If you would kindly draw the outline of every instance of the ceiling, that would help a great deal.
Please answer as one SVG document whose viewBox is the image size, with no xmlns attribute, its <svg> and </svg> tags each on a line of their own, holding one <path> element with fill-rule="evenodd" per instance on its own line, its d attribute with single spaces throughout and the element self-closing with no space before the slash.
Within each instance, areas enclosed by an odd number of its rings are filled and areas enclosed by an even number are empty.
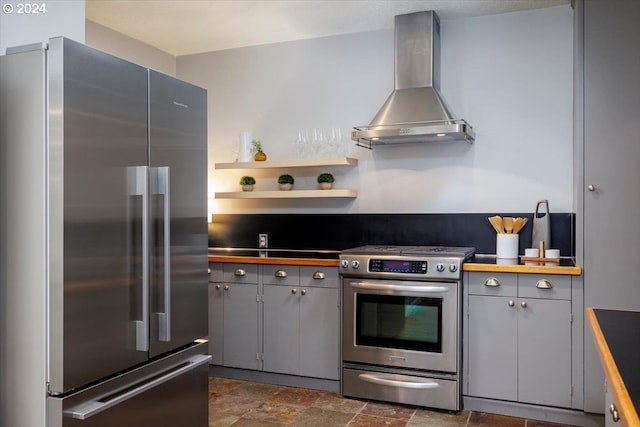
<svg viewBox="0 0 640 427">
<path fill-rule="evenodd" d="M 86 18 L 90 20 L 176 56 L 249 46 L 359 32 L 393 28 L 394 15 L 426 10 L 435 10 L 442 20 L 509 12 L 568 4 L 570 0 L 86 0 Z"/>
</svg>

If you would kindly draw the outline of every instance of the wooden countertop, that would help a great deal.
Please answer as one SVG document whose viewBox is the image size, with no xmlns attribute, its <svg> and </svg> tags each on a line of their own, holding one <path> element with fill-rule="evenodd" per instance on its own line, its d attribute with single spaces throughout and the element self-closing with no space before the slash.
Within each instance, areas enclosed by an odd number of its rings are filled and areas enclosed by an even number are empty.
<svg viewBox="0 0 640 427">
<path fill-rule="evenodd" d="M 561 265 L 524 265 L 523 263 L 513 264 L 501 264 L 496 262 L 496 258 L 491 256 L 477 256 L 471 261 L 463 263 L 463 271 L 490 272 L 531 273 L 548 274 L 573 275 L 579 275 L 583 272 L 580 267 L 575 265 L 571 259 L 562 260 Z M 264 264 L 298 265 L 315 266 L 322 266 L 339 267 L 338 254 L 331 254 L 326 257 L 313 257 L 313 254 L 308 253 L 304 256 L 296 256 L 296 253 L 290 253 L 286 256 L 271 255 L 267 256 L 260 256 L 249 253 L 246 254 L 220 253 L 209 254 L 208 258 L 209 262 Z"/>
<path fill-rule="evenodd" d="M 513 263 L 502 263 L 493 256 L 489 255 L 477 255 L 474 259 L 463 264 L 463 270 L 473 272 L 494 272 L 546 274 L 571 275 L 581 275 L 582 271 L 581 267 L 575 265 L 573 259 L 562 259 L 558 266 L 547 263 L 536 263 L 526 264 L 519 260 L 514 260 Z"/>
<path fill-rule="evenodd" d="M 640 403 L 640 373 L 637 368 L 637 363 L 640 357 L 640 312 L 586 308 L 586 313 L 589 325 L 592 332 L 597 350 L 607 378 L 607 384 L 615 402 L 621 418 L 621 424 L 625 427 L 639 427 L 640 423 L 636 404 Z M 609 408 L 605 408 L 605 417 L 610 417 Z"/>
<path fill-rule="evenodd" d="M 267 256 L 269 257 L 251 256 L 225 255 L 209 255 L 208 258 L 209 262 L 238 263 L 261 264 L 303 265 L 304 266 L 322 266 L 339 267 L 339 259 L 306 258 Z"/>
</svg>

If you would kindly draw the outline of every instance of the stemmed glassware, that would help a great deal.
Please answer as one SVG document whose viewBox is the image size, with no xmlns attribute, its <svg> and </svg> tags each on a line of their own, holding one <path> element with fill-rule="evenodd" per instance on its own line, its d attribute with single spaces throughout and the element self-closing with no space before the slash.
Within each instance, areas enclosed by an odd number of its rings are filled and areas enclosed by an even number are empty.
<svg viewBox="0 0 640 427">
<path fill-rule="evenodd" d="M 329 127 L 325 129 L 319 127 L 315 127 L 310 129 L 299 129 L 294 140 L 295 153 L 298 159 L 307 158 L 316 158 L 329 156 L 344 155 L 345 146 L 341 129 L 338 127 Z"/>
<path fill-rule="evenodd" d="M 296 154 L 296 158 L 300 159 L 308 157 L 308 153 L 309 149 L 308 147 L 309 143 L 309 139 L 307 135 L 307 131 L 300 129 L 297 134 L 297 136 L 294 142 Z"/>
</svg>

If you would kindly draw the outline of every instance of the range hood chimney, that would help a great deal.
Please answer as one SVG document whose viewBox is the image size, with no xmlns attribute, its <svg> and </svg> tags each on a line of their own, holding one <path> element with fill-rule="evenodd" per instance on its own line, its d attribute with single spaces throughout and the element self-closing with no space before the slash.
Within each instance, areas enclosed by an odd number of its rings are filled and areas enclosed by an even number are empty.
<svg viewBox="0 0 640 427">
<path fill-rule="evenodd" d="M 440 86 L 440 30 L 439 19 L 434 11 L 425 11 L 395 16 L 395 89 L 368 126 L 355 127 L 352 133 L 352 139 L 360 146 L 370 148 L 375 145 L 388 144 L 462 140 L 472 143 L 475 138 L 475 133 L 470 125 L 462 119 L 455 119 L 439 92 Z"/>
</svg>

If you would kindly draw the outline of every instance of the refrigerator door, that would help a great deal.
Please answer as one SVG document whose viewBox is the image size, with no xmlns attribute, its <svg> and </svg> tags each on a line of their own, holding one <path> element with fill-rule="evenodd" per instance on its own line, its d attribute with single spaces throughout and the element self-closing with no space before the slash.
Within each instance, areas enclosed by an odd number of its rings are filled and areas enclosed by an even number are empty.
<svg viewBox="0 0 640 427">
<path fill-rule="evenodd" d="M 207 346 L 205 342 L 154 362 L 115 378 L 64 398 L 48 397 L 47 404 L 49 417 L 47 427 L 144 427 L 173 426 L 208 426 L 208 362 L 211 356 L 204 354 Z"/>
<path fill-rule="evenodd" d="M 144 268 L 143 253 L 146 167 L 147 161 L 147 70 L 138 66 L 67 39 L 50 39 L 48 55 L 49 81 L 49 251 L 50 299 L 49 318 L 49 377 L 51 394 L 63 393 L 148 360 L 143 285 Z"/>
<path fill-rule="evenodd" d="M 149 130 L 151 221 L 151 283 L 150 356 L 154 357 L 189 343 L 195 339 L 207 336 L 208 297 L 207 226 L 207 99 L 205 90 L 169 76 L 149 70 Z"/>
</svg>

